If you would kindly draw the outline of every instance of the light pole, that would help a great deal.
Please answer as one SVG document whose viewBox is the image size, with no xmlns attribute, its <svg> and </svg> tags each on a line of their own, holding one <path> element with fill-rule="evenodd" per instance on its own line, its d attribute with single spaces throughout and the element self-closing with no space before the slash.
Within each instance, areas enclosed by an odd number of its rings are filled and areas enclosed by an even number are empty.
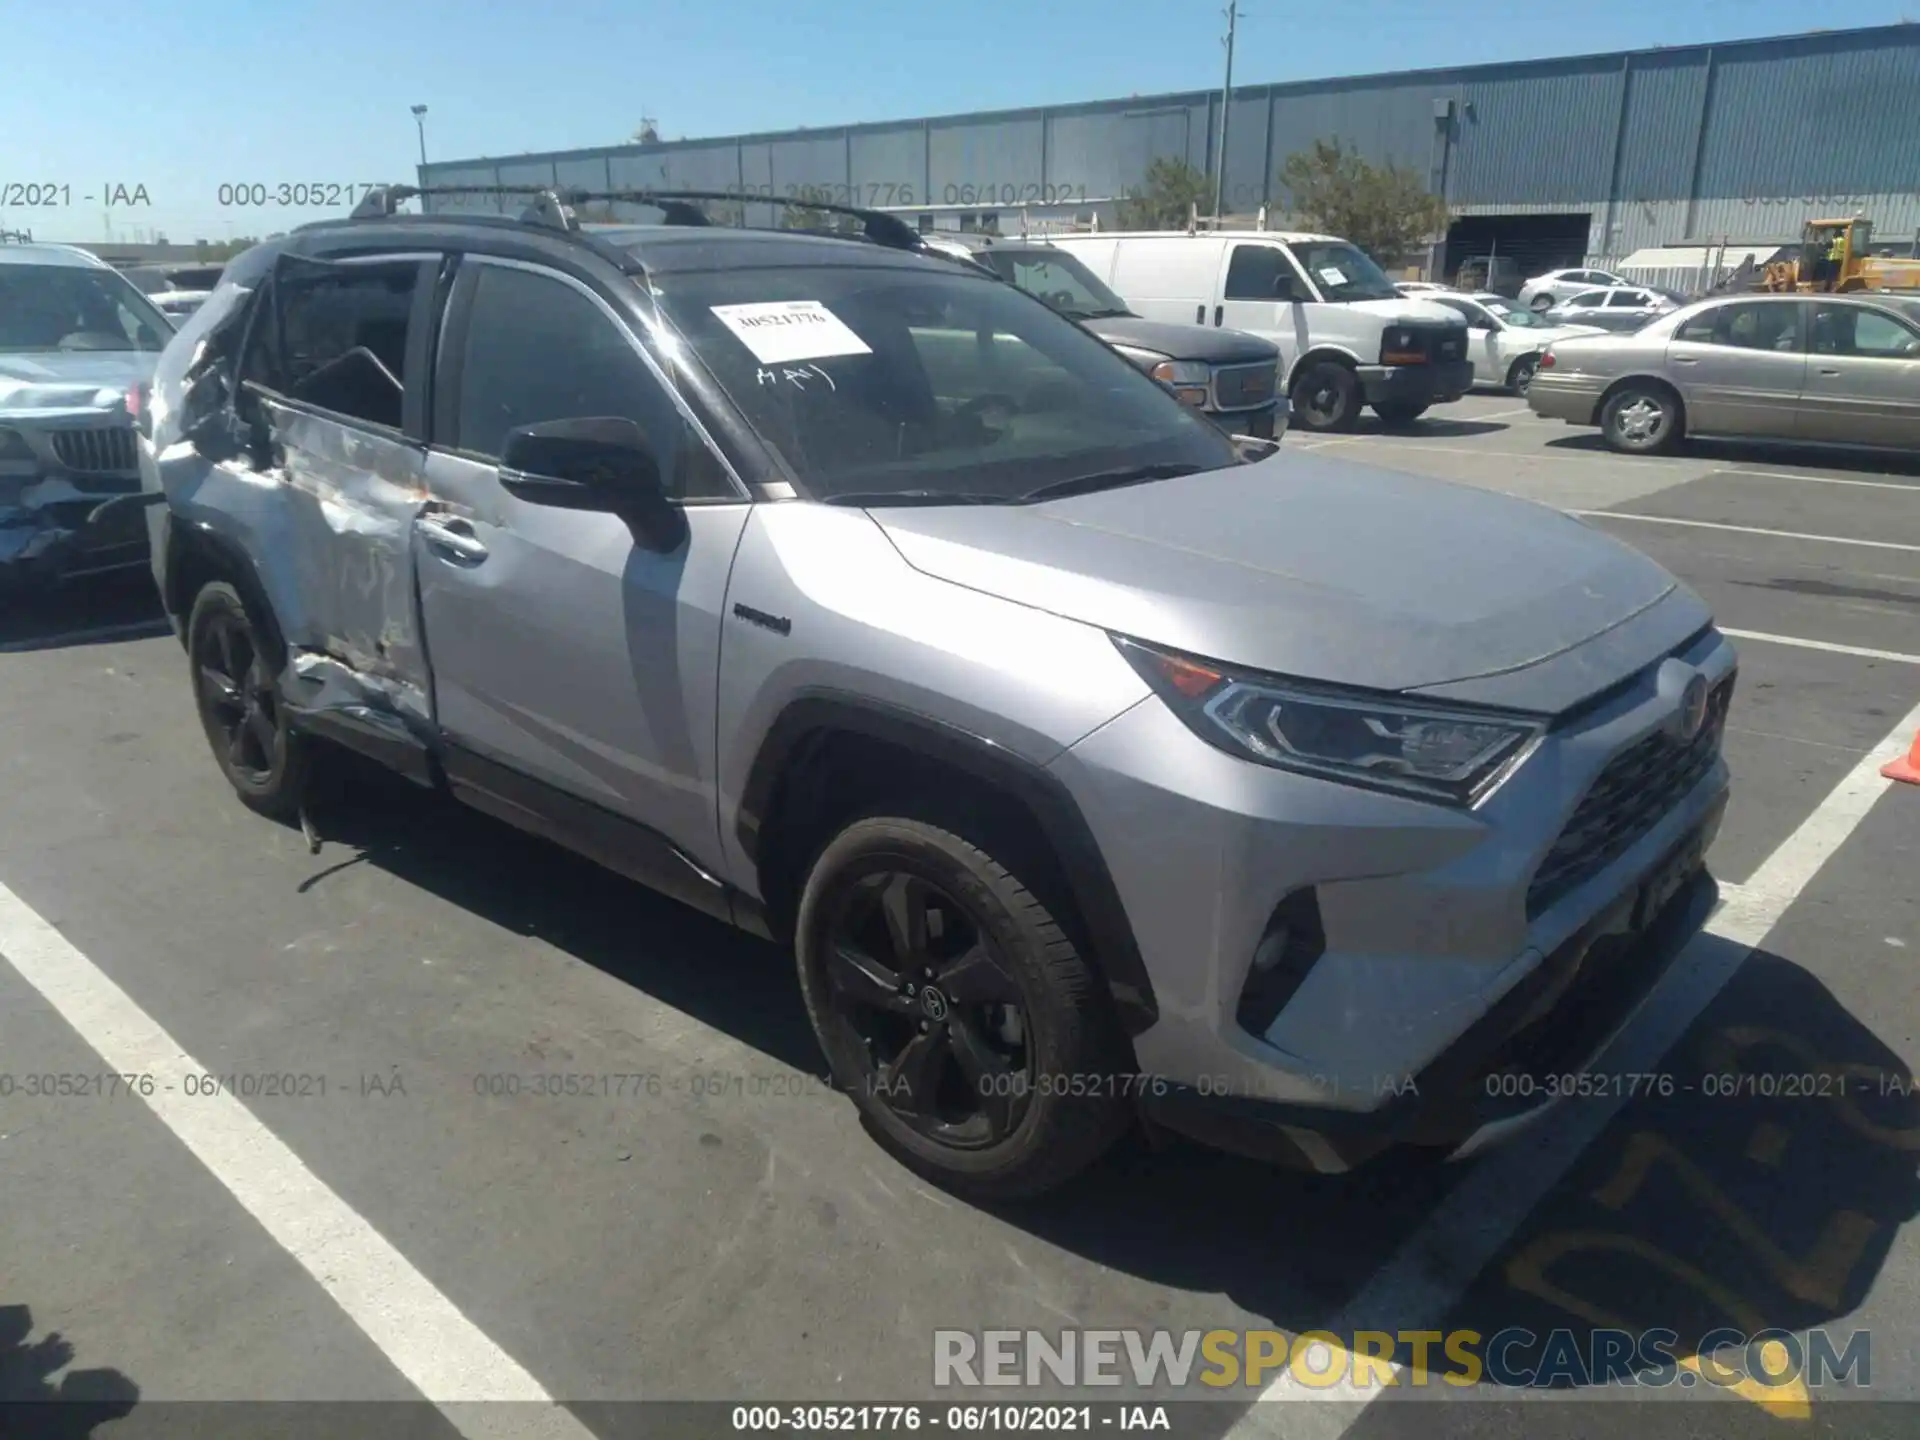
<svg viewBox="0 0 1920 1440">
<path fill-rule="evenodd" d="M 427 164 L 426 150 L 424 136 L 424 120 L 428 107 L 423 104 L 416 104 L 411 106 L 411 112 L 416 120 L 416 124 L 419 136 L 420 164 L 423 170 Z"/>
<path fill-rule="evenodd" d="M 1217 223 L 1222 215 L 1225 186 L 1226 154 L 1232 82 L 1232 72 L 1237 25 L 1237 0 L 1226 8 L 1227 32 L 1223 43 L 1226 51 L 1226 64 L 1221 105 L 1221 118 L 1219 130 L 1219 152 L 1216 158 L 1216 167 L 1213 212 Z"/>
</svg>

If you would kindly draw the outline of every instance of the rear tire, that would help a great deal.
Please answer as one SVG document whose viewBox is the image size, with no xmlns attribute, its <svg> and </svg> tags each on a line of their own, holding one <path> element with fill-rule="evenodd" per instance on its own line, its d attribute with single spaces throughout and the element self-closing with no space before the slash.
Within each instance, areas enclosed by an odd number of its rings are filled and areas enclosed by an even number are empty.
<svg viewBox="0 0 1920 1440">
<path fill-rule="evenodd" d="M 1332 361 L 1320 361 L 1310 365 L 1295 379 L 1289 395 L 1293 419 L 1297 427 L 1318 432 L 1342 432 L 1351 430 L 1358 420 L 1363 400 L 1358 378 L 1351 369 Z"/>
<path fill-rule="evenodd" d="M 1685 426 L 1679 396 L 1668 387 L 1652 382 L 1633 381 L 1608 396 L 1601 407 L 1600 426 L 1604 440 L 1611 449 L 1624 454 L 1649 455 L 1668 452 L 1679 442 Z"/>
<path fill-rule="evenodd" d="M 1385 426 L 1396 428 L 1406 427 L 1414 423 L 1430 408 L 1428 404 L 1389 403 L 1374 405 L 1375 413 Z"/>
<path fill-rule="evenodd" d="M 196 707 L 217 765 L 243 803 L 262 815 L 288 823 L 298 818 L 312 766 L 311 743 L 290 729 L 278 692 L 279 649 L 252 616 L 237 589 L 222 580 L 205 584 L 194 599 L 186 626 L 187 649 Z"/>
<path fill-rule="evenodd" d="M 1128 1122 L 1122 1045 L 1105 987 L 1042 902 L 992 855 L 958 835 L 915 819 L 883 816 L 856 820 L 826 845 L 811 869 L 800 901 L 795 946 L 803 998 L 836 1084 L 851 1096 L 870 1135 L 905 1165 L 954 1192 L 981 1199 L 1013 1199 L 1053 1190 L 1095 1162 L 1122 1134 Z"/>
<path fill-rule="evenodd" d="M 1536 313 L 1544 313 L 1552 308 L 1556 302 L 1553 296 L 1547 292 L 1536 295 L 1530 302 L 1530 308 Z"/>
</svg>

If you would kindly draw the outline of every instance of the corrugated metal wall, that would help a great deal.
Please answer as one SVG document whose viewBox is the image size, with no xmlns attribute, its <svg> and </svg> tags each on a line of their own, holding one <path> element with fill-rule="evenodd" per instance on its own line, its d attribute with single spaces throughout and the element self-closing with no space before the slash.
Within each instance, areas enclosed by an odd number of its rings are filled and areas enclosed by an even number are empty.
<svg viewBox="0 0 1920 1440">
<path fill-rule="evenodd" d="M 1283 213 L 1287 198 L 1278 177 L 1287 155 L 1334 136 L 1372 158 L 1412 166 L 1462 214 L 1590 212 L 1594 257 L 1687 240 L 1792 238 L 1814 212 L 1867 210 L 1884 240 L 1911 235 L 1920 224 L 1920 26 L 1909 25 L 1754 42 L 1288 85 L 1236 87 L 1228 129 L 1225 187 L 1228 210 L 1246 213 L 1267 202 Z M 927 211 L 1101 208 L 1140 184 L 1155 157 L 1177 157 L 1210 171 L 1218 144 L 1220 95 L 1202 92 L 1033 110 L 427 166 L 422 174 L 435 184 L 675 185 L 787 196 L 811 187 L 884 208 Z M 1243 51 L 1242 67 L 1258 68 L 1260 55 Z"/>
</svg>

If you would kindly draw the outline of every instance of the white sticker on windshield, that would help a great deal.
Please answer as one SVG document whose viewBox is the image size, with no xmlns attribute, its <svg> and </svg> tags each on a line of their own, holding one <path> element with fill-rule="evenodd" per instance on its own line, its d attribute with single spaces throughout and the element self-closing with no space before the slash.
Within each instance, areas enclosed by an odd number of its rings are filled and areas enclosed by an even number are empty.
<svg viewBox="0 0 1920 1440">
<path fill-rule="evenodd" d="M 1321 280 L 1329 286 L 1338 286 L 1347 283 L 1347 278 L 1342 270 L 1337 267 L 1323 267 L 1317 272 Z"/>
<path fill-rule="evenodd" d="M 764 364 L 775 365 L 791 362 L 871 353 L 869 346 L 846 324 L 815 299 L 788 301 L 710 306 L 713 314 Z"/>
</svg>

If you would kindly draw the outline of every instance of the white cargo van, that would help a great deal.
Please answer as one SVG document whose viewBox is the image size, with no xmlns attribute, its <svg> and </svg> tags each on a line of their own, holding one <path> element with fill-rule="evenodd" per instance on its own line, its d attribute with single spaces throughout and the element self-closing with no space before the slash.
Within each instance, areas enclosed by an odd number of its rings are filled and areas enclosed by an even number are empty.
<svg viewBox="0 0 1920 1440">
<path fill-rule="evenodd" d="M 1374 262 L 1349 242 L 1326 235 L 1261 231 L 1196 233 L 1098 233 L 1051 236 L 1048 242 L 1071 252 L 1146 319 L 1238 329 L 1277 343 L 1296 427 L 1327 431 L 1351 429 L 1363 405 L 1370 405 L 1386 424 L 1408 424 L 1433 405 L 1460 399 L 1474 381 L 1466 325 L 1452 310 L 1403 296 Z"/>
</svg>

